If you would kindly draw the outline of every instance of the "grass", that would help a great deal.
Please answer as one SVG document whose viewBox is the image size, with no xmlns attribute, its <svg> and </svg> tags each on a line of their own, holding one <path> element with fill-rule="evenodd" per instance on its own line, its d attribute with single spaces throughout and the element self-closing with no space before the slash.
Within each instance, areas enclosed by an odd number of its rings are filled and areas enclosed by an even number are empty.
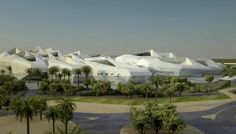
<svg viewBox="0 0 236 134">
<path fill-rule="evenodd" d="M 146 99 L 141 97 L 135 97 L 131 98 L 123 96 L 71 96 L 72 99 L 77 102 L 97 103 L 104 104 L 111 104 L 130 105 L 141 105 L 145 103 L 146 103 Z M 179 102 L 184 102 L 197 101 L 216 100 L 225 99 L 229 99 L 231 98 L 226 95 L 221 93 L 219 93 L 215 95 L 193 96 L 188 96 L 172 97 L 172 103 Z M 55 100 L 63 97 L 45 96 L 35 96 L 38 98 L 43 98 L 49 100 Z M 159 97 L 158 100 L 159 103 L 169 103 L 169 97 Z M 149 98 L 148 101 L 155 101 L 155 98 Z"/>
</svg>

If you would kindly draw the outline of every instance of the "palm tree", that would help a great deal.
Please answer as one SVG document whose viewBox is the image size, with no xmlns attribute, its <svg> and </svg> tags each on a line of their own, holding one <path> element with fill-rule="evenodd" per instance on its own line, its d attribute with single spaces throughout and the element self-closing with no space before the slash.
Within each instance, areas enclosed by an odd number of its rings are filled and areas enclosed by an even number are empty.
<svg viewBox="0 0 236 134">
<path fill-rule="evenodd" d="M 171 105 L 172 99 L 171 101 L 172 97 L 173 95 L 174 97 L 175 91 L 175 83 L 171 83 L 173 82 L 163 85 L 162 89 L 169 98 L 169 101 Z"/>
<path fill-rule="evenodd" d="M 166 89 L 166 93 L 169 97 L 169 102 L 171 105 L 172 101 L 172 96 L 174 96 L 175 92 L 174 88 L 175 90 L 175 84 L 174 83 L 170 83 L 170 85 L 167 85 Z"/>
<path fill-rule="evenodd" d="M 76 106 L 72 101 L 72 100 L 68 98 L 64 98 L 58 101 L 56 102 L 58 102 L 57 107 L 60 111 L 61 119 L 62 119 L 64 124 L 65 124 L 65 134 L 68 134 L 68 122 L 71 118 L 72 120 L 73 114 L 73 112 L 76 107 Z"/>
<path fill-rule="evenodd" d="M 47 81 L 41 81 L 39 86 L 39 90 L 42 91 L 45 96 L 46 93 L 48 89 L 49 91 L 49 85 Z"/>
<path fill-rule="evenodd" d="M 88 77 L 92 70 L 90 66 L 84 66 L 81 68 L 86 77 L 87 80 L 88 78 Z"/>
<path fill-rule="evenodd" d="M 47 110 L 45 114 L 46 118 L 49 122 L 52 120 L 53 130 L 53 134 L 55 134 L 55 123 L 59 118 L 59 112 L 56 106 L 50 106 Z"/>
<path fill-rule="evenodd" d="M 32 120 L 36 110 L 36 103 L 37 103 L 35 99 L 33 98 L 27 98 L 23 99 L 18 99 L 13 101 L 11 105 L 13 107 L 11 107 L 16 116 L 17 119 L 20 119 L 21 122 L 23 118 L 25 118 L 27 122 L 27 134 L 30 134 L 30 120 Z"/>
<path fill-rule="evenodd" d="M 58 75 L 59 80 L 61 80 L 63 76 L 62 72 L 61 74 L 60 72 Z"/>
<path fill-rule="evenodd" d="M 37 100 L 37 104 L 35 105 L 37 105 L 37 109 L 40 116 L 40 120 L 42 120 L 43 113 L 46 109 L 47 108 L 47 104 L 46 100 L 42 99 L 38 99 L 40 100 Z"/>
<path fill-rule="evenodd" d="M 33 74 L 37 79 L 37 86 L 39 86 L 39 82 L 42 78 L 42 74 L 43 74 L 41 70 L 39 68 L 35 68 L 34 70 L 33 68 Z"/>
<path fill-rule="evenodd" d="M 151 83 L 155 86 L 155 97 L 157 103 L 158 100 L 158 88 L 160 85 L 160 77 L 156 75 L 157 76 L 152 76 L 150 79 Z"/>
<path fill-rule="evenodd" d="M 7 71 L 8 69 L 9 75 L 9 77 L 12 73 L 12 68 L 9 64 L 9 66 L 6 66 Z"/>
<path fill-rule="evenodd" d="M 76 68 L 78 69 L 73 70 L 74 74 L 78 76 L 77 77 L 78 86 L 79 88 L 79 83 L 80 75 L 82 74 L 82 70 L 80 68 Z"/>
<path fill-rule="evenodd" d="M 66 83 L 62 84 L 63 91 L 66 93 L 66 96 L 70 95 L 68 94 L 71 93 L 72 88 L 73 88 L 71 84 L 69 83 L 67 84 Z"/>
<path fill-rule="evenodd" d="M 67 74 L 68 78 L 68 81 L 70 81 L 70 78 L 72 74 L 70 70 L 68 70 L 66 74 Z"/>
<path fill-rule="evenodd" d="M 32 78 L 29 78 L 30 77 L 32 76 L 33 70 L 32 68 L 27 68 L 25 71 L 28 75 L 29 77 L 28 78 L 28 82 L 30 83 L 30 79 Z"/>
<path fill-rule="evenodd" d="M 33 72 L 33 69 L 32 68 L 28 68 L 24 71 L 29 75 L 27 76 L 31 76 Z"/>
<path fill-rule="evenodd" d="M 53 92 L 54 97 L 55 96 L 58 89 L 58 86 L 60 86 L 56 83 L 52 83 L 49 85 L 49 89 Z"/>
<path fill-rule="evenodd" d="M 5 70 L 3 69 L 0 70 L 1 74 L 1 80 L 2 80 L 5 73 Z"/>
<path fill-rule="evenodd" d="M 65 79 L 67 74 L 69 70 L 67 68 L 63 68 L 61 71 L 63 75 L 64 80 Z"/>
<path fill-rule="evenodd" d="M 144 85 L 145 94 L 146 102 L 148 100 L 148 96 L 151 89 L 149 84 L 147 83 L 145 84 Z"/>
<path fill-rule="evenodd" d="M 48 71 L 51 76 L 52 79 L 53 77 L 54 76 L 57 80 L 57 74 L 60 70 L 61 69 L 57 66 L 53 66 L 49 68 Z"/>
<path fill-rule="evenodd" d="M 212 89 L 212 83 L 214 80 L 214 76 L 205 76 L 205 81 L 207 81 L 209 86 L 209 89 L 207 90 L 208 96 L 209 94 Z"/>
<path fill-rule="evenodd" d="M 53 67 L 50 67 L 48 70 L 48 72 L 51 77 L 52 80 L 53 78 L 54 73 L 55 75 L 55 71 Z"/>
<path fill-rule="evenodd" d="M 5 73 L 5 70 L 3 69 L 0 70 L 2 77 Z"/>
<path fill-rule="evenodd" d="M 86 78 L 85 83 L 87 89 L 88 89 L 89 83 L 89 74 L 90 74 L 92 70 L 90 66 L 84 66 L 81 68 L 83 73 L 84 73 Z"/>
<path fill-rule="evenodd" d="M 34 68 L 36 69 L 33 69 L 34 74 L 38 77 L 41 77 L 42 73 L 42 71 L 38 68 Z"/>
</svg>

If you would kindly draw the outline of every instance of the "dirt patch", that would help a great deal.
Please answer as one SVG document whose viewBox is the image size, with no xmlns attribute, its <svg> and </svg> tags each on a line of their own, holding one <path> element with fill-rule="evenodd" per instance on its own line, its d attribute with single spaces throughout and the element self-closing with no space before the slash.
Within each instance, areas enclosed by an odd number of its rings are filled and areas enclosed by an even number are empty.
<svg viewBox="0 0 236 134">
<path fill-rule="evenodd" d="M 188 125 L 187 126 L 184 130 L 179 133 L 182 134 L 204 134 L 203 132 L 196 128 L 192 126 Z M 120 130 L 120 134 L 139 134 L 138 131 L 133 128 L 131 124 L 128 124 L 128 125 L 124 127 Z M 146 134 L 154 134 L 154 132 L 149 130 L 149 131 L 146 132 Z M 167 134 L 168 132 L 164 130 L 159 133 L 161 134 Z"/>
<path fill-rule="evenodd" d="M 0 132 L 1 134 L 5 134 L 12 131 L 12 134 L 25 134 L 26 132 L 26 121 L 24 120 L 22 120 L 22 122 L 16 120 L 15 116 L 6 116 L 4 117 L 0 117 Z M 52 132 L 52 122 L 49 122 L 45 119 L 42 120 L 42 121 L 37 118 L 36 118 L 31 121 L 30 122 L 30 130 L 32 134 L 45 134 L 45 132 Z M 62 129 L 64 129 L 64 125 L 60 122 L 56 122 L 56 128 L 58 127 Z M 76 124 L 72 122 L 69 122 L 69 128 L 72 128 L 76 126 Z"/>
</svg>

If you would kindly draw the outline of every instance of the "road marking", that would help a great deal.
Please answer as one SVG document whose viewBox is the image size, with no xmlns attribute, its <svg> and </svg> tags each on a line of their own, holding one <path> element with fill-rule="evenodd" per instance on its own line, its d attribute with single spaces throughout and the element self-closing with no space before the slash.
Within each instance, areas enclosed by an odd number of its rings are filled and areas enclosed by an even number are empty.
<svg viewBox="0 0 236 134">
<path fill-rule="evenodd" d="M 232 108 L 232 107 L 236 107 L 236 105 L 232 105 L 228 107 L 221 110 L 217 112 L 216 111 L 216 115 L 221 113 Z"/>
</svg>

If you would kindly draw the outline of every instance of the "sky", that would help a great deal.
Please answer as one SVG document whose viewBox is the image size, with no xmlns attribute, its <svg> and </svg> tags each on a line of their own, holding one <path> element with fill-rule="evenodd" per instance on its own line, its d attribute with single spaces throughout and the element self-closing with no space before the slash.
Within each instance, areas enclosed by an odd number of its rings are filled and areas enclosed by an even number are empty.
<svg viewBox="0 0 236 134">
<path fill-rule="evenodd" d="M 97 54 L 104 53 L 108 55 L 117 55 L 151 49 L 161 52 L 172 52 L 179 56 L 186 56 L 194 58 L 236 58 L 236 0 L 0 0 L 0 53 L 15 47 L 23 49 L 30 49 L 39 46 L 43 48 L 53 48 L 58 49 L 65 53 L 79 50 L 87 54 Z"/>
</svg>

